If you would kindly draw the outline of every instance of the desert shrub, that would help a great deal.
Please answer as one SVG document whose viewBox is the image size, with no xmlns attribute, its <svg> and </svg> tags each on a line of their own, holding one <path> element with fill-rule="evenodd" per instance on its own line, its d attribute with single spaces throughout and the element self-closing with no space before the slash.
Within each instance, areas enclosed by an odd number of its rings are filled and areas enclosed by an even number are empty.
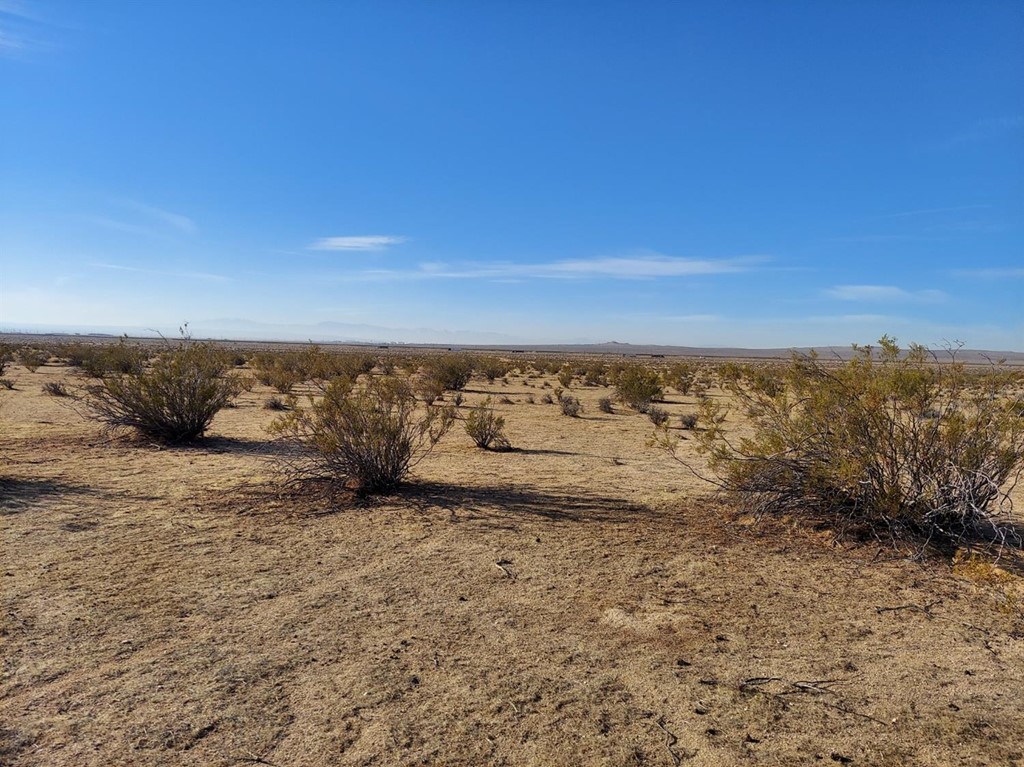
<svg viewBox="0 0 1024 767">
<path fill-rule="evenodd" d="M 546 394 L 542 396 L 541 401 L 542 404 L 553 404 L 554 400 L 551 394 Z"/>
<path fill-rule="evenodd" d="M 51 381 L 43 384 L 42 389 L 43 393 L 50 396 L 63 397 L 67 397 L 71 395 L 63 382 Z"/>
<path fill-rule="evenodd" d="M 590 387 L 603 386 L 607 385 L 607 378 L 605 366 L 600 363 L 591 363 L 586 368 L 584 372 L 584 385 Z"/>
<path fill-rule="evenodd" d="M 529 394 L 526 398 L 526 402 L 529 404 L 535 404 L 535 399 L 533 394 Z"/>
<path fill-rule="evenodd" d="M 460 392 L 455 392 L 451 397 L 451 404 L 456 408 L 461 407 L 464 402 L 464 395 Z"/>
<path fill-rule="evenodd" d="M 646 414 L 653 424 L 660 426 L 666 423 L 669 419 L 669 415 L 667 411 L 651 404 L 646 410 Z"/>
<path fill-rule="evenodd" d="M 288 403 L 280 397 L 276 396 L 272 396 L 264 400 L 263 409 L 275 411 L 285 411 L 290 409 Z"/>
<path fill-rule="evenodd" d="M 12 347 L 7 344 L 0 344 L 0 376 L 2 376 L 5 371 L 6 367 L 12 360 L 14 355 Z"/>
<path fill-rule="evenodd" d="M 557 377 L 559 382 L 563 388 L 570 388 L 574 378 L 574 370 L 568 365 L 564 365 L 559 371 Z"/>
<path fill-rule="evenodd" d="M 290 394 L 294 387 L 306 379 L 307 360 L 301 352 L 261 352 L 254 355 L 250 362 L 254 372 L 254 377 L 263 385 L 272 387 L 281 394 Z"/>
<path fill-rule="evenodd" d="M 825 364 L 815 356 L 795 357 L 788 367 L 769 376 L 728 375 L 728 388 L 738 399 L 753 428 L 753 436 L 733 441 L 725 432 L 723 407 L 709 398 L 701 404 L 701 421 L 707 427 L 698 439 L 698 449 L 708 458 L 714 481 L 757 511 L 831 517 L 842 526 L 897 540 L 943 540 L 951 542 L 992 533 L 1005 539 L 1010 528 L 1002 523 L 1011 506 L 1009 492 L 1020 477 L 1024 460 L 1024 421 L 1012 414 L 1022 396 L 1007 389 L 994 368 L 987 374 L 970 374 L 954 357 L 940 365 L 934 355 L 919 344 L 902 353 L 893 339 L 882 337 L 879 350 L 855 346 L 855 358 L 843 364 Z"/>
<path fill-rule="evenodd" d="M 690 393 L 691 389 L 697 378 L 698 368 L 695 363 L 688 361 L 684 361 L 673 364 L 665 373 L 664 377 L 667 384 L 684 396 Z"/>
<path fill-rule="evenodd" d="M 582 405 L 579 399 L 570 395 L 558 394 L 558 402 L 560 406 L 562 415 L 573 417 L 578 417 L 583 410 Z"/>
<path fill-rule="evenodd" d="M 680 427 L 685 430 L 693 430 L 697 425 L 699 418 L 697 413 L 685 413 L 680 416 Z"/>
<path fill-rule="evenodd" d="M 7 390 L 14 390 L 14 383 L 11 379 L 7 378 L 0 378 L 0 387 L 1 387 Z"/>
<path fill-rule="evenodd" d="M 660 375 L 657 370 L 639 365 L 633 365 L 620 371 L 616 377 L 615 383 L 617 399 L 638 411 L 645 412 L 650 404 L 662 397 L 663 391 Z"/>
<path fill-rule="evenodd" d="M 156 358 L 148 368 L 125 374 L 109 374 L 101 382 L 86 389 L 86 403 L 93 417 L 109 427 L 129 427 L 150 438 L 167 443 L 181 443 L 193 441 L 203 435 L 217 412 L 225 406 L 245 388 L 243 379 L 226 374 L 231 365 L 230 358 L 215 346 L 183 339 L 175 346 L 171 345 Z"/>
<path fill-rule="evenodd" d="M 516 404 L 514 400 L 507 396 L 503 396 L 498 400 L 502 404 L 509 405 Z"/>
<path fill-rule="evenodd" d="M 149 355 L 139 344 L 130 342 L 126 335 L 118 340 L 117 344 L 70 342 L 58 345 L 54 349 L 54 356 L 65 362 L 68 366 L 80 368 L 85 375 L 95 378 L 100 378 L 111 373 L 133 373 L 141 370 Z"/>
<path fill-rule="evenodd" d="M 468 354 L 444 354 L 427 358 L 423 366 L 423 378 L 428 384 L 427 390 L 456 391 L 464 389 L 472 375 L 474 367 L 473 359 Z"/>
<path fill-rule="evenodd" d="M 601 412 L 610 414 L 614 413 L 612 402 L 609 397 L 603 397 L 598 400 L 598 408 Z"/>
<path fill-rule="evenodd" d="M 30 372 L 34 373 L 41 366 L 45 364 L 49 359 L 49 354 L 42 350 L 31 347 L 23 347 L 18 354 L 19 363 Z"/>
<path fill-rule="evenodd" d="M 502 379 L 506 377 L 511 369 L 511 365 L 506 361 L 494 356 L 482 356 L 476 358 L 474 365 L 475 371 L 489 382 L 493 383 L 497 379 Z"/>
<path fill-rule="evenodd" d="M 510 444 L 503 431 L 505 423 L 504 418 L 496 414 L 491 405 L 491 399 L 487 398 L 483 403 L 471 409 L 466 418 L 464 426 L 466 432 L 479 448 L 498 451 L 506 451 L 510 449 Z"/>
<path fill-rule="evenodd" d="M 349 487 L 362 496 L 392 491 L 405 479 L 412 467 L 431 450 L 451 426 L 455 414 L 451 408 L 419 407 L 412 388 L 406 380 L 390 377 L 372 377 L 361 387 L 356 387 L 348 377 L 338 377 L 327 384 L 322 397 L 311 401 L 307 407 L 297 407 L 274 423 L 273 430 L 305 447 L 304 457 L 297 463 L 290 463 L 285 467 L 296 479 L 318 478 Z"/>
</svg>

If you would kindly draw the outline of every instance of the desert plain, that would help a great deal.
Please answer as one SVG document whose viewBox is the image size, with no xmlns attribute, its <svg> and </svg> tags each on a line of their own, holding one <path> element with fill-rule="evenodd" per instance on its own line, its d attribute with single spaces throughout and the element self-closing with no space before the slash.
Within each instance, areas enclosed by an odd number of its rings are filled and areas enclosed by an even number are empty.
<svg viewBox="0 0 1024 767">
<path fill-rule="evenodd" d="M 53 360 L 33 372 L 13 363 L 5 373 L 15 388 L 0 392 L 0 764 L 14 767 L 79 765 L 354 765 L 1024 765 L 1024 572 L 1014 551 L 992 558 L 916 556 L 783 518 L 754 520 L 653 444 L 650 419 L 619 404 L 606 414 L 596 405 L 611 389 L 575 385 L 584 412 L 576 419 L 541 401 L 556 379 L 513 371 L 505 381 L 471 380 L 461 410 L 492 396 L 514 451 L 480 451 L 457 424 L 414 470 L 407 485 L 391 495 L 364 500 L 307 492 L 284 483 L 277 467 L 291 448 L 266 432 L 277 414 L 263 407 L 273 390 L 257 385 L 216 416 L 206 437 L 193 447 L 169 447 L 102 430 L 73 399 L 45 395 L 45 382 L 79 383 L 77 372 Z M 695 410 L 694 399 L 669 390 L 662 406 L 674 417 Z M 683 455 L 699 466 L 701 460 L 673 419 Z"/>
</svg>

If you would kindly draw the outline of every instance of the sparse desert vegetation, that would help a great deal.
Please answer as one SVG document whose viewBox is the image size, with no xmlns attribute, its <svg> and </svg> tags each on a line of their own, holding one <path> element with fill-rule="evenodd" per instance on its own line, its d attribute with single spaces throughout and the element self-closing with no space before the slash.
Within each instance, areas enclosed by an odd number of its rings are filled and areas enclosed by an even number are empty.
<svg viewBox="0 0 1024 767">
<path fill-rule="evenodd" d="M 845 763 L 880 765 L 1013 764 L 1024 758 L 1020 688 L 1024 680 L 1024 571 L 1018 546 L 1023 375 L 1018 367 L 940 365 L 919 347 L 900 354 L 886 341 L 848 363 L 810 359 L 776 362 L 609 361 L 404 352 L 381 355 L 314 347 L 230 350 L 202 344 L 37 349 L 51 360 L 30 373 L 13 353 L 4 371 L 15 387 L 0 394 L 0 527 L 4 547 L 0 763 L 15 765 L 198 764 L 399 764 L 620 765 Z M 140 418 L 165 407 L 193 416 L 146 434 L 160 439 L 132 439 Z M 45 392 L 64 383 L 116 408 L 109 414 Z M 296 372 L 286 393 L 259 372 L 281 368 Z M 78 357 L 139 362 L 103 365 L 98 383 Z M 739 495 L 723 496 L 686 467 Z M 612 409 L 607 383 L 630 409 Z M 579 408 L 563 419 L 567 399 Z"/>
</svg>

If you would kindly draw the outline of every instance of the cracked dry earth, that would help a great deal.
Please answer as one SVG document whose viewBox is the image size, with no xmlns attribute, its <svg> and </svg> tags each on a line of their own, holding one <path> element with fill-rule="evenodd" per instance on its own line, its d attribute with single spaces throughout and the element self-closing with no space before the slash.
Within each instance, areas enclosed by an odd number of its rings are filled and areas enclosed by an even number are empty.
<svg viewBox="0 0 1024 767">
<path fill-rule="evenodd" d="M 1024 620 L 1019 571 L 904 560 L 781 523 L 757 526 L 712 499 L 680 466 L 646 444 L 652 426 L 638 413 L 600 414 L 595 403 L 607 390 L 583 389 L 584 418 L 563 418 L 554 406 L 528 403 L 541 383 L 513 377 L 508 386 L 471 384 L 469 404 L 490 393 L 513 400 L 501 405 L 515 453 L 493 454 L 475 450 L 465 434 L 453 429 L 403 492 L 362 506 L 278 493 L 272 464 L 281 448 L 266 436 L 265 390 L 254 390 L 216 418 L 208 440 L 193 449 L 164 449 L 108 435 L 40 388 L 48 380 L 74 380 L 69 369 L 47 365 L 34 374 L 13 367 L 14 391 L 3 393 L 0 419 L 2 570 L 0 617 L 0 764 L 7 765 L 679 765 L 1024 765 Z M 684 413 L 693 403 L 676 396 L 668 409 Z"/>
</svg>

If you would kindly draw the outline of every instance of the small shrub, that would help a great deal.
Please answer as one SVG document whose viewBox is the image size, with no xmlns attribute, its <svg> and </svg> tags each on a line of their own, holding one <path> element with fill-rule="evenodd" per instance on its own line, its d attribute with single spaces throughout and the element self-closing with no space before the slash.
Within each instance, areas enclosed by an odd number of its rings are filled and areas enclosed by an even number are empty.
<svg viewBox="0 0 1024 767">
<path fill-rule="evenodd" d="M 571 388 L 571 385 L 574 379 L 574 370 L 568 365 L 566 365 L 559 370 L 557 378 L 563 388 Z"/>
<path fill-rule="evenodd" d="M 456 391 L 464 389 L 472 375 L 474 367 L 473 359 L 468 354 L 445 354 L 435 356 L 427 359 L 424 365 L 424 378 L 432 384 L 434 388 L 442 391 Z"/>
<path fill-rule="evenodd" d="M 419 408 L 414 392 L 406 380 L 388 377 L 373 377 L 361 388 L 355 388 L 350 379 L 342 377 L 328 383 L 321 398 L 311 402 L 308 407 L 297 407 L 274 424 L 272 429 L 307 448 L 304 458 L 285 467 L 296 479 L 319 478 L 349 487 L 361 495 L 386 493 L 399 486 L 416 463 L 428 454 L 450 427 L 454 417 L 454 409 L 434 407 Z"/>
<path fill-rule="evenodd" d="M 559 395 L 558 400 L 563 415 L 571 417 L 578 417 L 583 409 L 579 399 L 569 395 Z"/>
<path fill-rule="evenodd" d="M 148 355 L 140 346 L 129 343 L 126 337 L 122 337 L 116 345 L 106 344 L 82 347 L 70 351 L 71 359 L 78 362 L 84 373 L 90 377 L 99 378 L 109 374 L 128 374 L 141 372 Z"/>
<path fill-rule="evenodd" d="M 598 363 L 593 363 L 587 367 L 584 373 L 584 385 L 590 387 L 603 386 L 607 385 L 607 379 L 605 365 Z"/>
<path fill-rule="evenodd" d="M 111 427 L 129 427 L 150 438 L 169 443 L 187 443 L 202 436 L 216 414 L 244 389 L 244 380 L 227 375 L 231 360 L 217 347 L 204 343 L 194 343 L 186 337 L 175 347 L 169 348 L 158 356 L 149 368 L 133 373 L 108 375 L 98 384 L 87 388 L 86 402 L 94 418 Z"/>
<path fill-rule="evenodd" d="M 695 363 L 686 361 L 673 364 L 665 374 L 666 383 L 684 396 L 690 393 L 692 387 L 696 380 L 698 369 Z"/>
<path fill-rule="evenodd" d="M 503 417 L 497 415 L 491 407 L 491 401 L 489 397 L 484 403 L 471 409 L 466 418 L 464 426 L 466 432 L 473 440 L 476 445 L 483 449 L 498 451 L 506 451 L 510 449 L 510 444 L 503 432 L 505 421 Z"/>
<path fill-rule="evenodd" d="M 14 390 L 14 383 L 11 379 L 7 378 L 0 378 L 0 386 L 7 390 Z"/>
<path fill-rule="evenodd" d="M 642 412 L 646 412 L 648 406 L 653 402 L 661 398 L 663 390 L 659 373 L 654 369 L 638 365 L 633 365 L 619 372 L 615 380 L 617 398 L 630 407 Z"/>
<path fill-rule="evenodd" d="M 545 394 L 541 399 L 542 404 L 553 404 L 554 400 L 551 394 Z"/>
<path fill-rule="evenodd" d="M 535 404 L 535 398 L 533 394 L 529 394 L 526 399 L 527 404 Z"/>
<path fill-rule="evenodd" d="M 647 408 L 646 414 L 653 424 L 657 426 L 661 426 L 667 422 L 669 418 L 668 411 L 652 405 Z"/>
<path fill-rule="evenodd" d="M 452 395 L 451 400 L 451 404 L 456 408 L 461 407 L 464 402 L 464 396 L 461 391 L 457 391 Z"/>
<path fill-rule="evenodd" d="M 491 356 L 483 356 L 476 358 L 474 367 L 477 373 L 485 378 L 488 382 L 492 383 L 497 379 L 504 379 L 510 371 L 511 367 L 509 363 L 497 357 Z"/>
<path fill-rule="evenodd" d="M 614 413 L 612 402 L 609 397 L 603 397 L 598 400 L 598 408 L 601 412 L 610 414 Z"/>
<path fill-rule="evenodd" d="M 70 394 L 65 386 L 63 382 L 50 381 L 43 384 L 42 389 L 43 393 L 51 396 L 62 397 L 68 397 Z"/>
<path fill-rule="evenodd" d="M 511 398 L 507 396 L 502 396 L 499 400 L 500 404 L 511 405 L 516 403 Z"/>
<path fill-rule="evenodd" d="M 49 354 L 39 349 L 26 347 L 20 350 L 18 356 L 20 364 L 30 372 L 35 373 L 39 367 L 45 365 L 49 358 Z"/>
<path fill-rule="evenodd" d="M 263 409 L 274 411 L 285 411 L 290 409 L 290 408 L 286 401 L 277 396 L 272 396 L 264 400 Z"/>
<path fill-rule="evenodd" d="M 0 376 L 2 376 L 8 363 L 12 360 L 13 356 L 12 346 L 5 344 L 0 344 Z"/>
<path fill-rule="evenodd" d="M 680 416 L 680 427 L 684 430 L 693 430 L 696 426 L 698 422 L 698 414 L 694 413 L 685 413 Z"/>
</svg>

